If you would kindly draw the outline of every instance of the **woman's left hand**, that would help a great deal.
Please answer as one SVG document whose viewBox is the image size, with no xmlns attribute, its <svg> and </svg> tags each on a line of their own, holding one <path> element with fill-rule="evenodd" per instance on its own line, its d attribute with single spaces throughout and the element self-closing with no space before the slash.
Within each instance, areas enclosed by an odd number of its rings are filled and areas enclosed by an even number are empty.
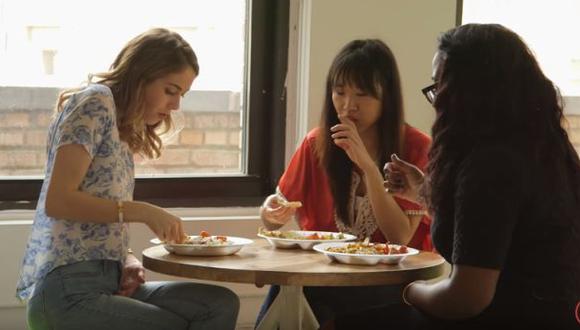
<svg viewBox="0 0 580 330">
<path fill-rule="evenodd" d="M 355 123 L 346 116 L 339 115 L 339 119 L 341 123 L 331 127 L 331 137 L 336 145 L 344 150 L 349 158 L 361 169 L 364 171 L 367 166 L 375 167 L 374 163 L 367 150 L 357 130 Z"/>
<path fill-rule="evenodd" d="M 127 256 L 126 261 L 123 267 L 119 288 L 116 294 L 128 297 L 132 296 L 135 291 L 141 284 L 145 283 L 145 276 L 144 274 L 145 270 L 140 262 L 133 254 L 129 253 Z"/>
</svg>

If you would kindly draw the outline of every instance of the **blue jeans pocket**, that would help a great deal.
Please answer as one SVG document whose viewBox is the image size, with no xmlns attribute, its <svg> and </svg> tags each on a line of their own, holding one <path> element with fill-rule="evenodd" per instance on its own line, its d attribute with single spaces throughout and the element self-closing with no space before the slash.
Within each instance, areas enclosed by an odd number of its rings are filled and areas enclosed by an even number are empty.
<svg viewBox="0 0 580 330">
<path fill-rule="evenodd" d="M 54 275 L 58 276 L 60 282 L 62 287 L 62 292 L 64 296 L 68 296 L 107 293 L 114 293 L 118 288 L 118 273 L 115 267 L 111 267 L 110 263 L 115 266 L 115 262 L 104 260 L 98 260 L 96 261 L 85 261 L 74 264 L 59 267 Z"/>
</svg>

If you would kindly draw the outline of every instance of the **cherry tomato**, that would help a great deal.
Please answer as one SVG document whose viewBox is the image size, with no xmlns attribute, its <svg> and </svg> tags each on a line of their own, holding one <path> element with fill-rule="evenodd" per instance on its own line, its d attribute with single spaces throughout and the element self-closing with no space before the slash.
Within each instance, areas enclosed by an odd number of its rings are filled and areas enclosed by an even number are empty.
<svg viewBox="0 0 580 330">
<path fill-rule="evenodd" d="M 309 239 L 311 239 L 315 240 L 320 239 L 320 235 L 319 237 L 318 233 L 314 233 L 306 237 Z"/>
</svg>

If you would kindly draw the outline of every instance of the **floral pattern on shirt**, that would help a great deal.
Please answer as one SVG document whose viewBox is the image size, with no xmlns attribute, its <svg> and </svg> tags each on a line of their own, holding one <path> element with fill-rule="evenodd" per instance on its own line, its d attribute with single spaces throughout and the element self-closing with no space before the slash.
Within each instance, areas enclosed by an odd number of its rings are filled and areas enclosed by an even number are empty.
<svg viewBox="0 0 580 330">
<path fill-rule="evenodd" d="M 375 217 L 372 208 L 368 194 L 361 196 L 356 195 L 358 188 L 362 181 L 361 177 L 356 171 L 352 171 L 351 182 L 351 188 L 349 196 L 348 214 L 351 225 L 347 225 L 340 219 L 335 210 L 334 215 L 335 223 L 339 231 L 349 233 L 354 235 L 361 239 L 370 238 L 379 228 Z"/>
<path fill-rule="evenodd" d="M 128 240 L 126 224 L 122 225 L 115 223 L 108 224 L 84 223 L 48 217 L 45 211 L 45 201 L 57 149 L 62 146 L 70 144 L 80 144 L 86 151 L 92 160 L 79 189 L 94 196 L 111 200 L 132 200 L 134 185 L 134 169 L 133 156 L 127 144 L 120 140 L 116 122 L 116 111 L 112 94 L 108 87 L 98 84 L 92 84 L 73 95 L 67 100 L 63 110 L 57 114 L 50 127 L 48 136 L 46 173 L 37 206 L 35 217 L 23 260 L 16 296 L 23 301 L 29 299 L 33 293 L 35 285 L 40 281 L 53 269 L 59 266 L 87 260 L 106 259 L 124 261 Z"/>
</svg>

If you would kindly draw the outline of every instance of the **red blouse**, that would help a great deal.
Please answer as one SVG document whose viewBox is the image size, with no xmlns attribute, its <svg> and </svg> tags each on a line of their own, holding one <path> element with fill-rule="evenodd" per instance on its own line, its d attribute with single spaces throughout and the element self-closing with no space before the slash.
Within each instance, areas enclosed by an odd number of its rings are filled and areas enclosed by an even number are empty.
<svg viewBox="0 0 580 330">
<path fill-rule="evenodd" d="M 299 226 L 304 230 L 337 231 L 334 216 L 334 204 L 327 177 L 324 169 L 320 167 L 318 159 L 315 153 L 315 144 L 319 129 L 317 128 L 309 132 L 293 156 L 289 165 L 280 180 L 278 186 L 282 194 L 290 201 L 301 201 L 303 205 L 297 212 Z M 424 170 L 428 160 L 428 151 L 431 140 L 428 136 L 407 124 L 405 129 L 403 154 L 401 158 Z M 425 250 L 432 250 L 430 231 L 431 218 L 424 216 L 408 246 Z M 420 210 L 421 206 L 415 203 L 394 196 L 396 201 L 402 210 Z M 378 228 L 370 239 L 375 242 L 386 242 L 385 237 Z"/>
</svg>

